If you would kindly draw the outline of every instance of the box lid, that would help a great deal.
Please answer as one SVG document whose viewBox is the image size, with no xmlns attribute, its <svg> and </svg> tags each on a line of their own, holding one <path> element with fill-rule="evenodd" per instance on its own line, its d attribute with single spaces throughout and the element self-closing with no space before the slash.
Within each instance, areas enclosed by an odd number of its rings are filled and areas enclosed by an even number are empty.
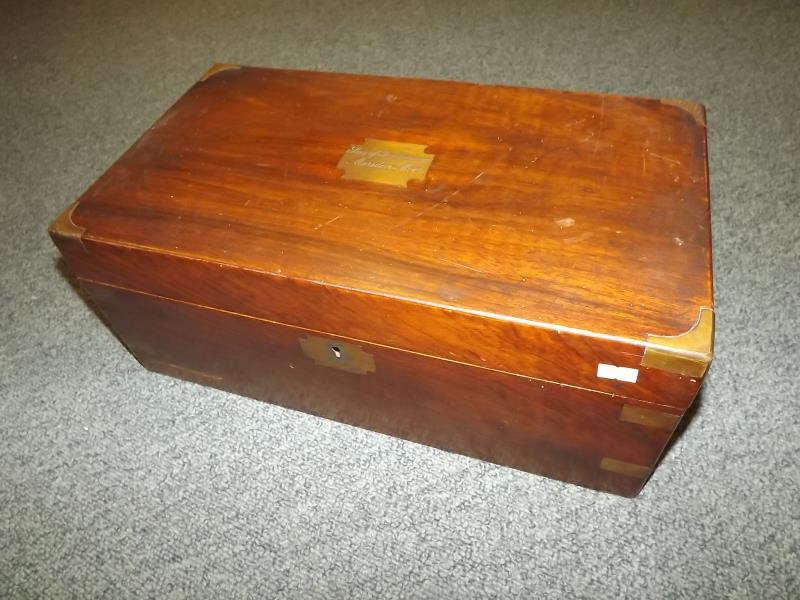
<svg viewBox="0 0 800 600">
<path fill-rule="evenodd" d="M 598 363 L 668 373 L 697 382 L 712 357 L 713 324 L 710 229 L 704 109 L 691 102 L 422 80 L 216 65 L 159 119 L 50 229 L 56 239 L 77 239 L 89 254 L 129 252 L 115 263 L 117 272 L 157 260 L 194 261 L 227 273 L 233 268 L 270 279 L 257 308 L 223 304 L 235 285 L 221 291 L 210 275 L 184 300 L 273 320 L 310 319 L 297 325 L 577 386 L 591 380 L 566 374 L 560 361 L 587 362 L 597 388 L 637 396 L 630 383 L 595 374 Z M 469 355 L 446 350 L 461 335 L 481 345 Z M 306 306 L 304 291 L 314 288 L 335 304 L 320 308 L 321 294 Z M 111 270 L 90 273 L 87 258 L 82 276 L 111 280 Z M 558 350 L 567 338 L 581 339 L 572 355 Z M 531 366 L 509 357 L 516 352 L 537 355 Z M 639 381 L 640 389 L 653 380 L 665 377 L 655 373 Z M 146 291 L 164 294 L 164 282 Z M 270 290 L 287 289 L 279 301 Z"/>
</svg>

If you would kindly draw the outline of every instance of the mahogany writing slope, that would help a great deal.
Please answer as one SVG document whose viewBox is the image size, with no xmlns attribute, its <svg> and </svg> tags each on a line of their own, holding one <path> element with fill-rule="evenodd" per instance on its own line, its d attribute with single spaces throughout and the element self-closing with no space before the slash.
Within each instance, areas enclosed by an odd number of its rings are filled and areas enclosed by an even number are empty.
<svg viewBox="0 0 800 600">
<path fill-rule="evenodd" d="M 50 232 L 68 266 L 128 349 L 149 369 L 399 437 L 608 492 L 637 495 L 698 390 L 712 358 L 714 322 L 705 118 L 702 106 L 690 102 L 409 79 L 215 65 L 51 225 Z"/>
</svg>

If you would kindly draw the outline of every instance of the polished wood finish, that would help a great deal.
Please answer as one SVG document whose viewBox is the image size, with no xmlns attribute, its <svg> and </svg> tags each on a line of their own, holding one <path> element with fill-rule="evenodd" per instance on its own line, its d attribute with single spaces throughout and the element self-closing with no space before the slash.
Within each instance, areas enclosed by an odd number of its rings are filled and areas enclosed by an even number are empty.
<svg viewBox="0 0 800 600">
<path fill-rule="evenodd" d="M 669 434 L 662 429 L 652 446 L 628 454 L 626 436 L 644 425 L 617 419 L 623 403 L 679 417 L 693 401 L 711 356 L 713 332 L 692 330 L 703 309 L 713 309 L 704 109 L 692 103 L 448 82 L 227 66 L 216 67 L 198 82 L 55 222 L 50 231 L 72 271 L 89 284 L 112 326 L 146 366 L 196 379 L 221 376 L 224 388 L 261 398 L 303 384 L 318 391 L 302 410 L 626 495 L 641 486 L 608 482 L 652 467 Z M 299 351 L 299 330 L 376 347 L 376 372 L 359 377 L 380 397 L 393 397 L 404 414 L 387 415 L 387 427 L 371 412 L 359 416 L 357 403 L 344 409 L 321 393 L 330 378 L 334 397 L 355 385 L 354 380 L 317 364 L 297 383 L 297 372 L 241 373 L 231 364 L 215 374 L 207 358 L 195 358 L 196 335 L 210 335 L 209 351 L 268 353 L 274 336 L 277 363 Z M 492 443 L 488 431 L 503 409 L 527 400 L 531 380 L 539 386 L 529 419 L 544 418 L 537 411 L 561 410 L 568 422 L 548 435 L 529 424 L 519 427 L 517 441 L 497 453 L 475 450 Z M 364 148 L 382 147 L 407 149 L 425 169 L 419 178 L 369 181 L 370 169 L 352 170 Z M 464 427 L 464 439 L 450 444 L 420 426 L 429 407 L 399 399 L 409 386 L 418 386 L 420 398 L 440 397 L 445 386 L 451 389 L 434 411 L 446 430 Z M 254 321 L 260 334 L 235 351 L 220 330 Z M 608 440 L 608 456 L 591 449 L 591 460 L 573 473 L 568 466 L 592 436 Z M 636 383 L 597 377 L 598 363 L 639 370 Z M 613 425 L 591 420 L 595 410 L 615 416 Z M 537 458 L 531 458 L 521 439 L 535 438 Z M 658 358 L 657 369 L 642 362 L 648 348 Z M 694 361 L 691 375 L 681 367 L 684 353 Z M 480 401 L 456 380 L 472 381 Z M 173 317 L 170 340 L 158 334 Z M 702 338 L 703 345 L 683 348 L 682 341 Z M 157 325 L 147 320 L 150 312 L 164 315 Z"/>
<path fill-rule="evenodd" d="M 636 466 L 650 474 L 672 431 L 621 420 L 624 406 L 651 407 L 645 403 L 524 377 L 474 368 L 370 344 L 361 344 L 374 358 L 375 372 L 360 374 L 319 366 L 303 352 L 300 341 L 309 334 L 306 330 L 89 282 L 82 282 L 92 300 L 114 326 L 129 349 L 147 368 L 287 407 L 486 460 L 623 495 L 636 495 L 646 479 L 646 475 L 631 477 L 600 468 L 604 457 Z"/>
<path fill-rule="evenodd" d="M 597 364 L 602 362 L 635 368 L 641 361 L 643 347 L 629 343 L 535 327 L 509 320 L 491 320 L 479 315 L 399 300 L 356 290 L 347 290 L 290 278 L 270 276 L 248 270 L 136 248 L 117 247 L 85 239 L 84 246 L 61 244 L 73 271 L 82 278 L 243 314 L 412 351 L 489 369 L 521 374 L 681 408 L 687 408 L 699 388 L 702 378 L 686 377 L 660 370 L 642 368 L 637 385 L 596 377 Z"/>
</svg>

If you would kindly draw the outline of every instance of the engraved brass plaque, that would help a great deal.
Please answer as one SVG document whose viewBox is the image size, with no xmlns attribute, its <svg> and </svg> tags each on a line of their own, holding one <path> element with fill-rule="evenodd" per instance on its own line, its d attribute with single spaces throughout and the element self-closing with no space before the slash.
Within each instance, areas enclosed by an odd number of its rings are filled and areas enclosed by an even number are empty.
<svg viewBox="0 0 800 600">
<path fill-rule="evenodd" d="M 409 180 L 425 178 L 434 156 L 425 152 L 427 146 L 423 145 L 366 138 L 363 144 L 349 146 L 337 165 L 337 168 L 344 171 L 343 179 L 365 181 L 401 187 L 405 187 Z"/>
<path fill-rule="evenodd" d="M 331 367 L 353 373 L 364 374 L 375 371 L 375 363 L 373 355 L 366 352 L 357 344 L 310 335 L 300 338 L 300 345 L 305 355 L 312 359 L 315 363 L 321 366 Z"/>
</svg>

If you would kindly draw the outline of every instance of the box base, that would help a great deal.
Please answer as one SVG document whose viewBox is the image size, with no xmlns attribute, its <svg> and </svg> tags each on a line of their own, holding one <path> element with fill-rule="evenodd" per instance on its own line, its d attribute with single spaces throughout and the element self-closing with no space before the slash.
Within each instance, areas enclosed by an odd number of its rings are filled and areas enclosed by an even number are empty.
<svg viewBox="0 0 800 600">
<path fill-rule="evenodd" d="M 136 292 L 87 281 L 80 282 L 127 347 L 144 366 L 152 370 L 389 435 L 614 494 L 636 496 L 648 478 L 681 415 L 675 409 L 390 348 Z M 332 364 L 325 364 L 301 342 L 311 337 L 331 340 Z M 335 352 L 353 354 L 356 350 L 369 357 L 359 370 L 337 368 Z M 653 421 L 624 418 L 632 414 L 663 415 Z"/>
</svg>

